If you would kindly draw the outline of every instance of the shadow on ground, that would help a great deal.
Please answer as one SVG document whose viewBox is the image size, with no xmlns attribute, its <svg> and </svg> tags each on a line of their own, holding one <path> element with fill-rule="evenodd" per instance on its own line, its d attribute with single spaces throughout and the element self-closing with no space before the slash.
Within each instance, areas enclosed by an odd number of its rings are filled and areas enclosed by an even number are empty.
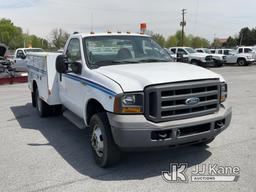
<svg viewBox="0 0 256 192">
<path fill-rule="evenodd" d="M 58 117 L 41 118 L 37 115 L 37 111 L 29 103 L 23 106 L 10 107 L 16 118 L 8 121 L 17 120 L 22 128 L 27 129 L 34 129 L 40 131 L 43 136 L 48 140 L 48 143 L 28 143 L 29 146 L 36 148 L 50 145 L 62 156 L 64 160 L 70 164 L 75 170 L 82 174 L 95 179 L 108 181 L 109 180 L 121 180 L 140 179 L 144 179 L 160 175 L 162 171 L 169 170 L 169 163 L 188 163 L 189 167 L 202 163 L 211 156 L 211 152 L 208 151 L 206 147 L 201 147 L 195 146 L 157 151 L 146 152 L 126 153 L 124 154 L 121 162 L 114 167 L 106 169 L 98 168 L 91 155 L 88 139 L 88 134 L 87 130 L 81 130 L 77 128 L 62 116 Z"/>
</svg>

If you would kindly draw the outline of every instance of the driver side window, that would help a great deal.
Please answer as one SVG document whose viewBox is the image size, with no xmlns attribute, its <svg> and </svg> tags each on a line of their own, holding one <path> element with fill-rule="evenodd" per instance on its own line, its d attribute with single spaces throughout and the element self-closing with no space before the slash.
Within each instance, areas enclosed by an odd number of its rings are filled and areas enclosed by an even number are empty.
<svg viewBox="0 0 256 192">
<path fill-rule="evenodd" d="M 81 51 L 79 39 L 71 39 L 68 46 L 66 54 L 68 62 L 68 70 L 73 72 L 76 73 L 80 73 L 81 71 L 81 66 L 77 66 L 81 64 Z"/>
<path fill-rule="evenodd" d="M 78 61 L 82 60 L 81 59 L 81 54 L 80 43 L 78 39 L 71 39 L 68 46 L 66 54 L 69 62 L 72 63 Z"/>
<path fill-rule="evenodd" d="M 187 53 L 184 49 L 180 49 L 180 47 L 177 52 L 180 54 L 187 55 Z"/>
<path fill-rule="evenodd" d="M 25 56 L 22 50 L 18 50 L 17 53 L 17 58 L 23 59 Z"/>
</svg>

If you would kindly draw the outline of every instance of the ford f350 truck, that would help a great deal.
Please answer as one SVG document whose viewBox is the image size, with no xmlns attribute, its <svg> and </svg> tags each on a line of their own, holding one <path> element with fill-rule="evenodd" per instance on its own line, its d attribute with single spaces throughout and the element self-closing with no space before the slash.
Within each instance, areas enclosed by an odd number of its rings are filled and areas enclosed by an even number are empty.
<svg viewBox="0 0 256 192">
<path fill-rule="evenodd" d="M 211 71 L 198 66 L 182 63 L 171 62 L 169 54 L 147 35 L 121 33 L 101 34 L 84 34 L 80 33 L 71 35 L 65 46 L 63 54 L 57 53 L 29 53 L 28 58 L 29 80 L 28 85 L 31 91 L 33 105 L 41 117 L 62 114 L 80 128 L 89 128 L 89 139 L 95 161 L 99 166 L 104 167 L 117 163 L 120 158 L 121 151 L 138 150 L 195 144 L 205 144 L 211 142 L 215 137 L 229 126 L 232 112 L 227 100 L 227 84 L 223 77 Z"/>
</svg>

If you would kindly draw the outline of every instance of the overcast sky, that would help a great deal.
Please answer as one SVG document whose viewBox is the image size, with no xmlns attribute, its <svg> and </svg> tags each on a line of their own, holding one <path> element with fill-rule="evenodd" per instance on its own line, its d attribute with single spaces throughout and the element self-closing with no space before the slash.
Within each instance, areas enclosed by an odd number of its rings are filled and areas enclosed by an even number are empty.
<svg viewBox="0 0 256 192">
<path fill-rule="evenodd" d="M 186 19 L 187 25 L 185 29 L 186 33 L 201 36 L 211 40 L 215 37 L 224 38 L 228 36 L 237 34 L 241 28 L 245 26 L 252 27 L 256 26 L 256 0 L 161 0 L 130 0 L 126 1 L 120 0 L 0 0 L 0 18 L 9 18 L 17 25 L 23 28 L 24 32 L 29 32 L 29 34 L 35 34 L 40 36 L 49 38 L 50 31 L 55 27 L 61 28 L 71 33 L 75 31 L 84 32 L 90 32 L 92 27 L 97 32 L 110 30 L 115 31 L 119 30 L 137 32 L 139 31 L 139 23 L 144 22 L 148 23 L 148 29 L 162 34 L 166 36 L 173 34 L 180 29 L 179 25 L 181 18 L 181 9 L 187 9 Z"/>
</svg>

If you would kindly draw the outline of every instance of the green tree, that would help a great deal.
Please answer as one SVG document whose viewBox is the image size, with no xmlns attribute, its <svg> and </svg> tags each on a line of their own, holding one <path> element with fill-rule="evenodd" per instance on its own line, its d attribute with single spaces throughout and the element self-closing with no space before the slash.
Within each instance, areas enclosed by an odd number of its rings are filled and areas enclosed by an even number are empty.
<svg viewBox="0 0 256 192">
<path fill-rule="evenodd" d="M 212 48 L 218 48 L 222 47 L 222 45 L 218 39 L 216 37 L 211 45 Z"/>
<path fill-rule="evenodd" d="M 166 46 L 165 45 L 165 40 L 164 36 L 158 33 L 154 33 L 152 36 L 153 39 L 162 47 Z"/>
<path fill-rule="evenodd" d="M 42 48 L 46 50 L 49 49 L 49 44 L 47 40 L 36 36 L 37 35 L 26 35 L 26 34 L 23 36 L 26 41 L 26 46 L 31 45 L 32 45 L 32 47 Z"/>
<path fill-rule="evenodd" d="M 64 47 L 66 42 L 68 39 L 70 35 L 65 31 L 62 29 L 55 28 L 57 29 L 53 29 L 51 33 L 52 40 L 52 44 L 53 44 L 55 48 L 59 49 Z"/>
<path fill-rule="evenodd" d="M 23 42 L 22 28 L 21 30 L 21 28 L 14 25 L 9 19 L 3 19 L 5 18 L 1 19 L 0 20 L 0 42 L 5 44 L 11 48 L 11 49 L 15 49 L 22 46 Z"/>
<path fill-rule="evenodd" d="M 238 38 L 235 38 L 234 36 L 234 38 L 230 36 L 229 37 L 227 40 L 228 41 L 223 44 L 224 47 L 228 47 L 228 48 L 237 46 L 238 42 Z"/>
<path fill-rule="evenodd" d="M 197 37 L 192 37 L 191 44 L 190 46 L 194 48 L 209 47 L 210 45 L 209 41 L 203 38 Z"/>
<path fill-rule="evenodd" d="M 177 40 L 176 36 L 169 36 L 166 41 L 165 46 L 166 47 L 168 48 L 177 46 Z"/>
<path fill-rule="evenodd" d="M 250 46 L 255 45 L 256 41 L 255 40 L 256 36 L 254 36 L 252 31 L 247 27 L 243 28 L 242 28 L 239 33 L 239 37 L 238 39 L 239 45 L 242 44 L 240 45 Z"/>
</svg>

